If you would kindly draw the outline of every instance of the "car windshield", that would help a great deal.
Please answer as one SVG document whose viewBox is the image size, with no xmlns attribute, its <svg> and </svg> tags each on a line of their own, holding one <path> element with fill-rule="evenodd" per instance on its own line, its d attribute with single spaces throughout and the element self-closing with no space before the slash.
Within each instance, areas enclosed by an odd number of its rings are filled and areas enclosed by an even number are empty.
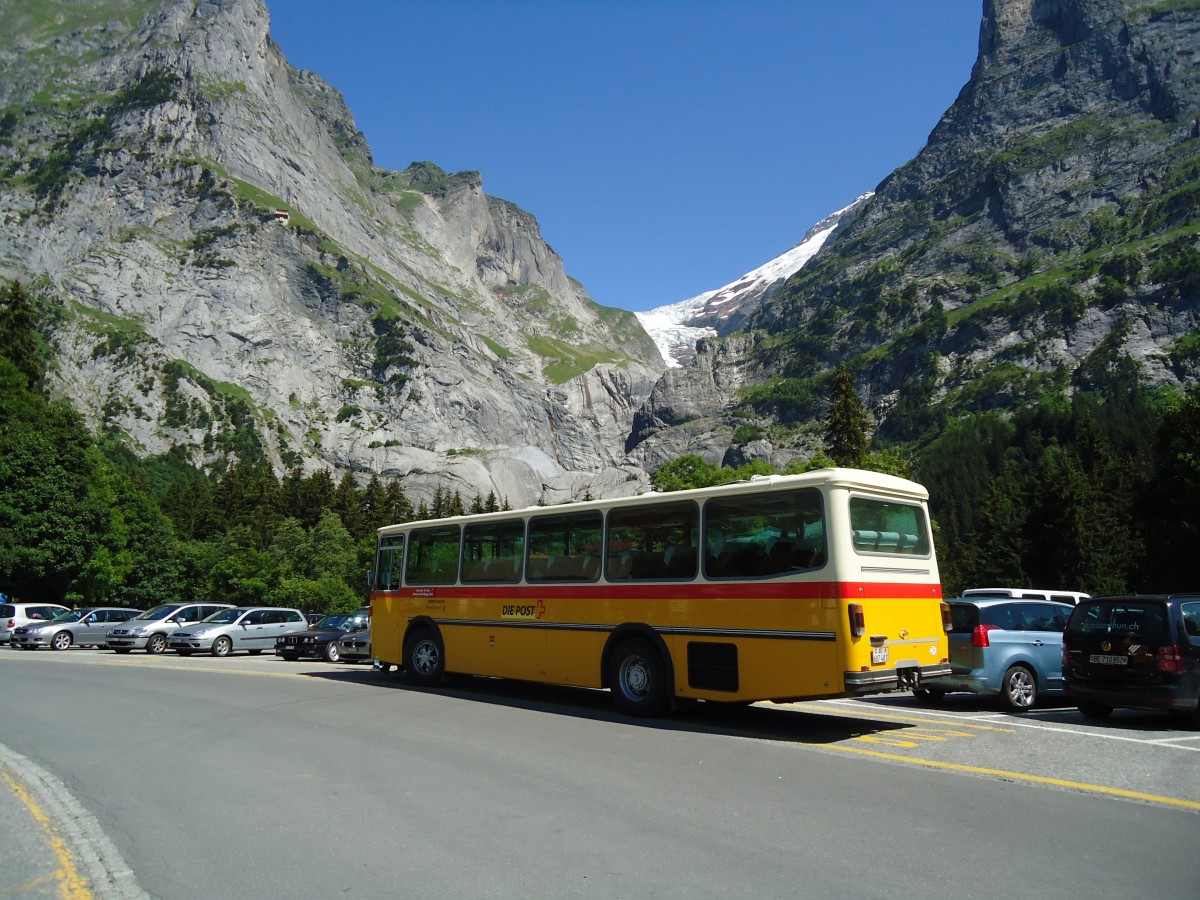
<svg viewBox="0 0 1200 900">
<path fill-rule="evenodd" d="M 349 630 L 354 624 L 354 617 L 348 614 L 332 614 L 325 616 L 316 623 L 313 627 L 315 629 L 328 629 Z"/>
<path fill-rule="evenodd" d="M 180 607 L 176 605 L 161 605 L 141 613 L 134 618 L 137 620 L 160 620 L 165 618 Z"/>
<path fill-rule="evenodd" d="M 222 624 L 228 624 L 236 622 L 241 616 L 245 614 L 248 610 L 244 608 L 234 608 L 230 609 L 223 609 L 210 615 L 201 621 L 205 623 Z"/>
</svg>

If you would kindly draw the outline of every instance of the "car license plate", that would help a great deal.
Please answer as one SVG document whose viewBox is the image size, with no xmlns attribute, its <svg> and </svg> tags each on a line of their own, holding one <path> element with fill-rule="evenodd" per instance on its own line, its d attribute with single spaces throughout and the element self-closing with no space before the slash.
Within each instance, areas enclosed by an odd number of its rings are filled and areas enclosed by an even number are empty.
<svg viewBox="0 0 1200 900">
<path fill-rule="evenodd" d="M 1089 662 L 1093 664 L 1106 665 L 1128 665 L 1128 658 L 1124 656 L 1115 655 L 1093 654 L 1089 656 Z"/>
<path fill-rule="evenodd" d="M 871 658 L 872 664 L 878 664 L 887 663 L 889 656 L 889 646 L 873 646 L 871 649 Z"/>
</svg>

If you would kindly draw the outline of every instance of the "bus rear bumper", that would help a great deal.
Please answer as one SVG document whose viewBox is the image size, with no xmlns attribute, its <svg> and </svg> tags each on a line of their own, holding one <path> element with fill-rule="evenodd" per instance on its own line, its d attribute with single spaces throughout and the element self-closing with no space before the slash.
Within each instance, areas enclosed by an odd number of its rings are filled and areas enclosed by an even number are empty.
<svg viewBox="0 0 1200 900">
<path fill-rule="evenodd" d="M 935 664 L 924 666 L 899 666 L 894 668 L 857 672 L 845 672 L 844 676 L 846 693 L 853 695 L 917 689 L 927 680 L 951 675 L 950 664 Z"/>
</svg>

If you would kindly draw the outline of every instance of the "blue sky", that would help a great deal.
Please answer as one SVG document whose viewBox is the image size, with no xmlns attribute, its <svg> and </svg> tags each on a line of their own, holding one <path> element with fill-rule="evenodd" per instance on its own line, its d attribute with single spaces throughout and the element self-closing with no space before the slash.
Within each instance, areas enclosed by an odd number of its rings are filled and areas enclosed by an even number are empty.
<svg viewBox="0 0 1200 900">
<path fill-rule="evenodd" d="M 916 154 L 969 77 L 977 49 L 982 0 L 358 0 L 350 5 L 318 0 L 268 0 L 272 34 L 293 66 L 314 71 L 343 93 L 378 164 L 393 170 L 426 159 L 449 171 L 478 170 L 486 193 L 512 201 L 538 218 L 544 239 L 562 256 L 567 274 L 579 280 L 598 304 L 636 310 L 653 308 L 723 286 L 795 245 L 812 224 L 854 200 Z"/>
</svg>

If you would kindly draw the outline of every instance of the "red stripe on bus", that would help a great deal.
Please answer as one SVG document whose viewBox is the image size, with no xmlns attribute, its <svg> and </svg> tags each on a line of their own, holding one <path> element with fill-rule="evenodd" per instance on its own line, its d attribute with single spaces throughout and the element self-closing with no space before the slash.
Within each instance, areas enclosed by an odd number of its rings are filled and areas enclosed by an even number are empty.
<svg viewBox="0 0 1200 900">
<path fill-rule="evenodd" d="M 913 584 L 882 582 L 827 582 L 781 582 L 586 584 L 523 585 L 519 584 L 462 586 L 450 585 L 405 588 L 395 592 L 377 592 L 372 597 L 379 599 L 390 596 L 406 599 L 452 598 L 468 600 L 510 598 L 581 600 L 618 599 L 622 600 L 751 599 L 942 599 L 941 586 L 936 583 Z"/>
</svg>

